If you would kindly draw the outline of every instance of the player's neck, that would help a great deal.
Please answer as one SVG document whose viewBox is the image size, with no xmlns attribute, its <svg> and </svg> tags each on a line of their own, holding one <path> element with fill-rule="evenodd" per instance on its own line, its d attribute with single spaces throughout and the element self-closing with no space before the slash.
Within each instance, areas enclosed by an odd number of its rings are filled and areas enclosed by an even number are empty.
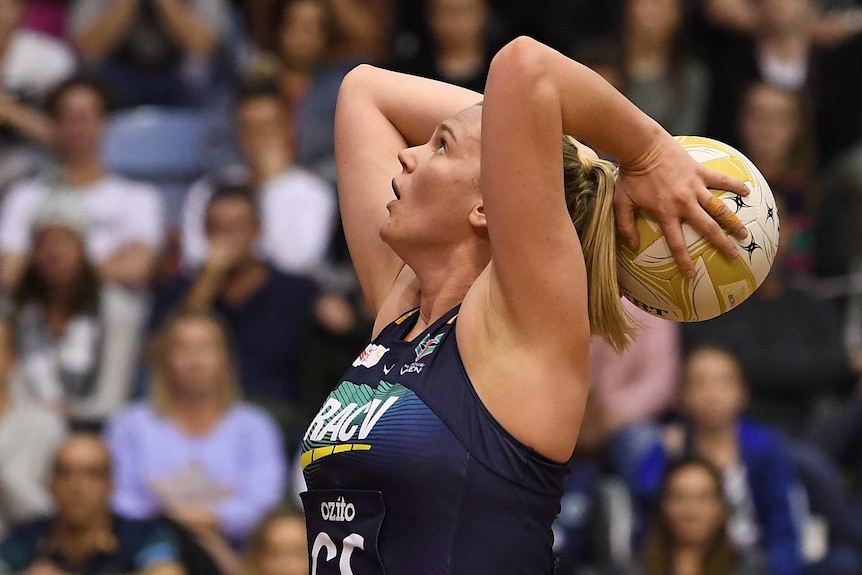
<svg viewBox="0 0 862 575">
<path fill-rule="evenodd" d="M 419 317 L 415 326 L 408 335 L 408 340 L 420 333 L 455 306 L 463 301 L 470 288 L 490 262 L 489 246 L 486 252 L 485 244 L 465 242 L 453 247 L 447 247 L 438 251 L 415 254 L 410 258 L 404 259 L 417 276 L 419 288 Z"/>
<path fill-rule="evenodd" d="M 419 311 L 419 316 L 414 327 L 406 339 L 411 339 L 423 331 L 454 307 L 463 301 L 467 293 L 482 271 L 477 265 L 466 264 L 462 266 L 442 266 L 432 272 L 421 274 L 417 273 L 420 288 Z"/>
</svg>

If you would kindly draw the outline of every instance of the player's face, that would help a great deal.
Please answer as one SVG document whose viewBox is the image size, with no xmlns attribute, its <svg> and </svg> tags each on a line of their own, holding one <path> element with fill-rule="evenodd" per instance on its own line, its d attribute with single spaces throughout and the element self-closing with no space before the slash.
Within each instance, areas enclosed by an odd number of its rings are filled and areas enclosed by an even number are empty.
<svg viewBox="0 0 862 575">
<path fill-rule="evenodd" d="M 219 392 L 224 375 L 228 368 L 226 342 L 218 326 L 213 322 L 205 318 L 186 318 L 173 325 L 167 341 L 166 359 L 170 388 L 173 392 L 190 395 L 207 395 Z"/>
<path fill-rule="evenodd" d="M 739 366 L 733 358 L 725 353 L 715 350 L 701 350 L 690 357 L 685 365 L 684 376 L 685 380 L 681 398 L 683 411 L 695 427 L 718 428 L 732 424 L 744 408 L 746 400 L 746 393 Z"/>
<path fill-rule="evenodd" d="M 267 530 L 264 543 L 257 558 L 258 567 L 261 575 L 306 575 L 308 571 L 306 528 L 303 519 L 296 517 L 278 519 Z"/>
<path fill-rule="evenodd" d="M 719 487 L 712 475 L 702 467 L 691 465 L 677 470 L 668 481 L 667 490 L 662 501 L 662 512 L 675 544 L 701 545 L 706 544 L 716 537 L 724 526 L 726 514 Z"/>
<path fill-rule="evenodd" d="M 48 285 L 55 288 L 60 288 L 71 286 L 77 279 L 81 273 L 85 258 L 84 247 L 77 233 L 62 226 L 46 226 L 36 235 L 32 256 L 32 264 L 40 278 Z"/>
<path fill-rule="evenodd" d="M 68 90 L 63 96 L 58 105 L 55 123 L 55 132 L 57 151 L 61 158 L 72 160 L 76 158 L 88 158 L 99 155 L 102 135 L 104 127 L 104 104 L 101 97 L 97 92 L 86 86 L 77 86 Z"/>
<path fill-rule="evenodd" d="M 397 250 L 405 246 L 451 245 L 452 241 L 475 233 L 468 221 L 468 215 L 477 205 L 481 205 L 481 195 L 479 188 L 481 106 L 472 106 L 440 125 L 427 143 L 404 150 L 398 155 L 403 171 L 393 179 L 393 199 L 387 206 L 390 216 L 381 228 L 381 237 Z"/>
</svg>

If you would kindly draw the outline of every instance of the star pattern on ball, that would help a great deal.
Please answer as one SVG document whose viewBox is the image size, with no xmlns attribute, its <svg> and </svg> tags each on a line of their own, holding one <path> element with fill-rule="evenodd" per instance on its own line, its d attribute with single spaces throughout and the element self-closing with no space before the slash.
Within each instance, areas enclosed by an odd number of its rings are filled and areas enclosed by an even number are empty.
<svg viewBox="0 0 862 575">
<path fill-rule="evenodd" d="M 742 249 L 748 253 L 750 259 L 750 263 L 753 258 L 753 253 L 758 249 L 764 249 L 752 239 L 751 239 L 750 243 L 746 246 L 742 246 Z"/>
<path fill-rule="evenodd" d="M 773 219 L 774 222 L 774 207 L 767 204 L 767 211 L 766 220 Z"/>
<path fill-rule="evenodd" d="M 743 197 L 738 195 L 734 195 L 732 199 L 736 207 L 735 213 L 739 213 L 742 208 L 747 207 L 752 207 L 744 202 Z"/>
</svg>

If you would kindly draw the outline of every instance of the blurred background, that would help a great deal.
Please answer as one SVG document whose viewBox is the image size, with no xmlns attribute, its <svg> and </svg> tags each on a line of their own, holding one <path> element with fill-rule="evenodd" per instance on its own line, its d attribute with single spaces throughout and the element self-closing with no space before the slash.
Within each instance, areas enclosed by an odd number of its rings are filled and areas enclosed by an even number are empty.
<svg viewBox="0 0 862 575">
<path fill-rule="evenodd" d="M 774 189 L 781 215 L 780 257 L 763 287 L 736 311 L 704 323 L 680 325 L 633 313 L 645 323 L 641 336 L 623 357 L 594 341 L 592 394 L 554 532 L 559 574 L 731 575 L 862 574 L 862 2 L 847 0 L 0 0 L 0 537 L 0 573 L 204 573 L 282 575 L 308 572 L 304 526 L 297 494 L 304 489 L 297 454 L 304 430 L 343 370 L 366 345 L 372 324 L 358 290 L 338 217 L 332 119 L 340 80 L 362 61 L 482 90 L 494 52 L 516 35 L 529 34 L 594 69 L 673 134 L 702 134 L 728 142 L 750 156 Z"/>
</svg>

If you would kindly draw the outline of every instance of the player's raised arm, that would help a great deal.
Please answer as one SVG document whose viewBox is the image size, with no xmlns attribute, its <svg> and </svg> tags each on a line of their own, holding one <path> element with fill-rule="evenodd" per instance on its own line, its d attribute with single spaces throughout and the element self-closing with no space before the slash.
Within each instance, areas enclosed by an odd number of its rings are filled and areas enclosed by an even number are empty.
<svg viewBox="0 0 862 575">
<path fill-rule="evenodd" d="M 361 65 L 350 72 L 343 81 L 339 94 L 335 122 L 335 139 L 340 207 L 348 246 L 364 293 L 375 313 L 393 286 L 405 263 L 379 237 L 380 226 L 387 217 L 386 204 L 395 198 L 391 181 L 401 170 L 397 154 L 407 147 L 427 141 L 441 122 L 460 110 L 481 101 L 481 94 L 439 82 L 379 69 L 368 65 Z"/>
<path fill-rule="evenodd" d="M 617 187 L 616 207 L 622 233 L 632 237 L 633 215 L 622 210 L 636 204 L 649 210 L 661 224 L 681 268 L 691 269 L 691 262 L 682 240 L 681 219 L 686 219 L 729 254 L 736 249 L 704 208 L 712 197 L 708 185 L 745 193 L 743 184 L 700 167 L 671 136 L 594 72 L 530 38 L 519 38 L 507 45 L 494 59 L 486 86 L 482 131 L 482 185 L 499 294 L 520 325 L 533 325 L 537 332 L 547 328 L 549 317 L 563 326 L 586 306 L 585 275 L 575 255 L 581 249 L 572 227 L 563 187 L 561 134 L 568 133 L 619 159 L 623 179 Z M 573 195 L 604 204 L 608 198 L 602 191 Z M 605 271 L 612 273 L 613 250 L 603 254 Z M 595 176 L 586 169 L 582 175 L 588 180 Z M 607 230 L 599 243 L 608 245 Z M 608 217 L 598 208 L 594 217 Z M 601 280 L 590 270 L 591 282 Z M 593 254 L 586 253 L 588 268 Z"/>
</svg>

